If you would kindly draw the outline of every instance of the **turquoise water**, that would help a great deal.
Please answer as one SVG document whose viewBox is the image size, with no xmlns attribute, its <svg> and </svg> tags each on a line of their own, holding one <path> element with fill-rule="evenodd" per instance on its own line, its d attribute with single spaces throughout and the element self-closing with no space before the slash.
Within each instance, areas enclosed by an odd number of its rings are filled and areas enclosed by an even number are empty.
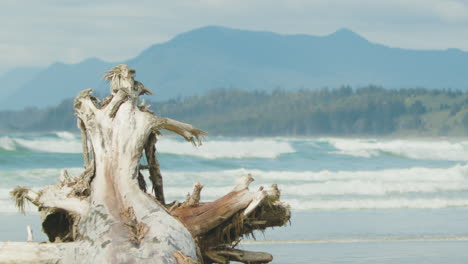
<svg viewBox="0 0 468 264">
<path fill-rule="evenodd" d="M 257 242 L 249 241 L 241 246 L 247 249 L 268 251 L 275 254 L 275 263 L 367 263 L 371 261 L 379 263 L 466 263 L 468 240 L 468 139 L 389 139 L 323 138 L 236 138 L 210 137 L 199 149 L 174 137 L 162 137 L 157 144 L 159 158 L 163 172 L 167 200 L 182 200 L 195 181 L 199 181 L 205 185 L 201 199 L 213 200 L 229 191 L 236 178 L 250 172 L 255 178 L 252 188 L 277 183 L 282 192 L 282 199 L 291 205 L 293 213 L 290 226 L 271 230 L 256 235 Z M 32 207 L 28 216 L 18 215 L 7 193 L 17 184 L 37 188 L 57 181 L 61 169 L 65 168 L 74 176 L 82 171 L 81 143 L 78 136 L 65 132 L 27 135 L 0 135 L 0 240 L 25 240 L 25 225 L 32 224 L 37 240 L 46 240 L 40 233 L 39 218 Z"/>
<path fill-rule="evenodd" d="M 330 263 L 339 264 L 362 264 L 366 263 L 393 264 L 412 264 L 416 263 L 433 264 L 449 263 L 452 264 L 467 264 L 468 254 L 467 248 L 468 242 L 464 241 L 426 241 L 418 242 L 398 241 L 376 242 L 331 243 L 297 244 L 272 244 L 242 245 L 241 248 L 248 250 L 274 252 L 274 260 L 270 263 L 287 264 L 326 264 Z"/>
</svg>

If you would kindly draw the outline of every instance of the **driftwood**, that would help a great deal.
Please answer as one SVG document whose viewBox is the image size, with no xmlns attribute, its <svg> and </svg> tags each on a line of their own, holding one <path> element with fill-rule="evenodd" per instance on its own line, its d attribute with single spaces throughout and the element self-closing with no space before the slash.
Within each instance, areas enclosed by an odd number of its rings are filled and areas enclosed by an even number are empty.
<svg viewBox="0 0 468 264">
<path fill-rule="evenodd" d="M 19 242 L 0 242 L 0 263 L 207 263 L 227 263 L 231 260 L 247 263 L 267 263 L 273 259 L 269 253 L 251 252 L 234 249 L 243 236 L 253 235 L 253 230 L 263 230 L 268 227 L 285 225 L 290 219 L 289 206 L 279 201 L 280 194 L 276 185 L 253 192 L 247 188 L 253 180 L 251 175 L 242 176 L 233 190 L 216 201 L 205 203 L 200 201 L 203 185 L 196 183 L 193 192 L 187 196 L 186 201 L 166 204 L 163 189 L 163 180 L 156 157 L 156 142 L 162 128 L 180 135 L 190 142 L 200 145 L 205 132 L 188 124 L 153 115 L 144 102 L 138 106 L 139 96 L 149 92 L 141 83 L 134 80 L 135 71 L 125 65 L 117 65 L 103 77 L 110 82 L 111 95 L 101 102 L 91 95 L 91 89 L 80 92 L 73 103 L 83 142 L 84 173 L 73 178 L 64 169 L 59 183 L 46 187 L 39 192 L 23 187 L 16 187 L 11 193 L 20 211 L 24 211 L 24 203 L 28 201 L 39 208 L 43 229 L 49 239 L 49 243 Z M 141 169 L 148 169 L 152 188 L 147 192 L 146 181 L 141 173 Z M 139 164 L 144 151 L 148 165 Z"/>
</svg>

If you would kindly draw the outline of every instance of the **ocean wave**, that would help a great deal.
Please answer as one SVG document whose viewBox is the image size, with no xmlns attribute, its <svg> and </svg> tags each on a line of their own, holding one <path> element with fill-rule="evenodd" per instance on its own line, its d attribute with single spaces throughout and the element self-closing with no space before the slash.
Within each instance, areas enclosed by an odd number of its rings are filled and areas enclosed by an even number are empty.
<svg viewBox="0 0 468 264">
<path fill-rule="evenodd" d="M 232 158 L 238 159 L 245 158 L 276 158 L 283 154 L 296 152 L 290 143 L 271 139 L 261 139 L 241 140 L 237 141 L 231 140 L 208 140 L 200 147 L 194 147 L 186 142 L 183 142 L 168 138 L 163 138 L 157 142 L 157 150 L 162 153 L 193 156 L 209 159 Z"/>
<path fill-rule="evenodd" d="M 328 181 L 321 183 L 315 183 L 296 185 L 285 185 L 279 186 L 283 194 L 290 196 L 312 196 L 333 195 L 337 196 L 350 195 L 367 195 L 378 196 L 413 193 L 435 193 L 444 192 L 463 191 L 468 190 L 468 183 L 461 184 L 457 182 L 421 182 L 410 182 L 406 183 L 402 182 L 397 183 L 385 182 L 348 181 Z"/>
<path fill-rule="evenodd" d="M 9 137 L 5 136 L 6 137 L 0 137 L 0 149 L 6 150 L 8 151 L 12 151 L 16 150 L 16 145 L 14 141 Z"/>
<path fill-rule="evenodd" d="M 303 211 L 318 210 L 343 210 L 378 209 L 431 209 L 454 208 L 468 207 L 468 200 L 464 199 L 445 199 L 441 198 L 415 199 L 397 198 L 395 199 L 360 199 L 338 200 L 314 200 L 292 199 L 284 199 L 284 201 L 290 205 L 293 210 Z M 19 211 L 14 205 L 13 200 L 0 199 L 0 213 L 15 213 Z M 37 212 L 35 206 L 28 204 L 25 208 L 27 213 Z M 215 199 L 206 199 L 202 193 L 202 199 L 205 201 L 211 201 Z M 168 195 L 166 200 L 171 201 L 172 196 Z M 177 200 L 184 200 L 176 196 Z"/>
<path fill-rule="evenodd" d="M 383 153 L 387 153 L 412 159 L 429 160 L 468 161 L 468 141 L 461 141 L 453 142 L 446 140 L 381 140 L 330 138 L 321 138 L 319 141 L 328 143 L 338 150 L 333 152 L 334 153 L 358 157 L 364 157 L 368 158 L 381 155 Z"/>
<path fill-rule="evenodd" d="M 81 153 L 82 149 L 81 142 L 77 140 L 73 140 L 62 138 L 52 138 L 42 137 L 34 139 L 16 138 L 7 136 L 0 138 L 0 148 L 5 150 L 12 151 L 17 150 L 20 148 L 38 152 L 61 153 Z"/>
<path fill-rule="evenodd" d="M 47 168 L 42 168 L 40 169 L 12 170 L 0 170 L 0 179 L 2 179 L 3 186 L 8 186 L 13 187 L 17 185 L 27 185 L 33 187 L 39 185 L 50 184 L 58 181 L 61 173 L 61 169 Z M 81 174 L 84 168 L 67 168 L 69 175 L 73 176 L 77 176 Z"/>
<path fill-rule="evenodd" d="M 268 171 L 253 169 L 239 169 L 215 171 L 203 171 L 199 172 L 187 171 L 166 171 L 162 173 L 167 175 L 170 181 L 178 182 L 188 179 L 204 179 L 215 183 L 220 182 L 225 182 L 228 178 L 233 182 L 236 178 L 248 173 L 252 174 L 256 180 L 262 182 L 269 181 L 273 182 L 278 181 L 284 181 L 289 183 L 295 181 L 301 184 L 305 182 L 347 181 L 384 182 L 400 182 L 404 183 L 413 182 L 417 183 L 424 182 L 452 182 L 463 183 L 468 178 L 468 165 L 456 165 L 449 168 L 431 168 L 419 167 L 396 169 L 370 170 L 362 171 L 331 171 L 327 170 L 315 171 Z"/>
<path fill-rule="evenodd" d="M 296 199 L 288 201 L 292 208 L 298 210 L 326 210 L 349 209 L 401 209 L 405 208 L 418 209 L 436 209 L 456 207 L 468 207 L 468 199 L 448 199 L 438 198 L 418 199 L 396 198 L 394 199 L 360 199 L 338 200 L 302 200 Z"/>
<path fill-rule="evenodd" d="M 232 187 L 237 178 L 248 173 L 252 174 L 255 180 L 252 186 L 256 187 L 277 183 L 286 191 L 294 195 L 306 194 L 311 195 L 331 194 L 335 195 L 344 194 L 373 194 L 378 195 L 395 192 L 428 192 L 468 190 L 468 165 L 457 165 L 449 168 L 424 168 L 420 167 L 397 169 L 389 169 L 370 171 L 330 171 L 326 170 L 318 171 L 270 171 L 243 169 L 211 171 L 180 171 L 162 170 L 165 184 L 171 186 L 191 186 L 196 180 L 208 186 L 219 187 Z M 56 182 L 62 169 L 31 169 L 29 170 L 16 170 L 0 171 L 0 177 L 6 185 L 20 184 L 24 182 L 35 184 L 42 184 Z M 77 176 L 82 172 L 83 168 L 68 168 L 68 173 L 73 176 Z M 148 171 L 144 170 L 143 175 L 148 176 Z"/>
<path fill-rule="evenodd" d="M 315 198 L 323 196 L 329 196 L 342 197 L 347 200 L 350 196 L 364 196 L 385 197 L 383 196 L 391 197 L 404 194 L 441 194 L 449 192 L 464 191 L 468 191 L 468 184 L 461 185 L 457 182 L 439 183 L 419 183 L 415 182 L 409 183 L 375 183 L 362 181 L 340 182 L 328 181 L 330 182 L 291 185 L 293 184 L 279 184 L 279 188 L 283 197 L 288 198 L 296 197 L 302 199 Z M 219 186 L 211 186 L 205 183 L 206 187 L 204 189 L 202 196 L 211 200 L 228 193 L 235 185 Z M 173 198 L 183 198 L 186 193 L 191 192 L 192 186 L 176 186 L 167 185 L 165 188 L 165 194 Z M 250 186 L 250 190 L 257 190 L 261 186 L 267 187 L 271 184 L 263 184 L 257 183 Z"/>
<path fill-rule="evenodd" d="M 284 198 L 300 197 L 304 199 L 322 196 L 332 196 L 348 198 L 352 196 L 373 196 L 377 197 L 388 196 L 396 196 L 405 194 L 442 195 L 452 192 L 468 191 L 468 165 L 457 165 L 447 169 L 437 168 L 418 168 L 394 169 L 371 171 L 307 171 L 303 172 L 285 171 L 267 171 L 242 169 L 232 170 L 198 172 L 170 171 L 162 171 L 165 181 L 169 188 L 167 193 L 176 198 L 192 190 L 190 186 L 180 186 L 183 182 L 189 185 L 198 180 L 207 186 L 203 193 L 214 199 L 226 193 L 231 189 L 236 178 L 247 173 L 251 173 L 255 179 L 250 189 L 255 190 L 262 186 L 266 187 L 277 182 Z"/>
<path fill-rule="evenodd" d="M 234 140 L 208 140 L 200 147 L 195 147 L 189 143 L 170 138 L 160 138 L 156 146 L 159 153 L 187 156 L 192 156 L 207 159 L 216 159 L 227 158 L 232 159 L 255 158 L 276 158 L 283 154 L 296 152 L 290 143 L 278 140 L 270 139 Z M 5 136 L 0 138 L 0 149 L 11 151 L 21 148 L 39 152 L 64 153 L 75 153 L 77 154 L 82 152 L 81 140 L 71 133 L 62 131 L 55 133 L 55 137 L 22 138 Z"/>
<path fill-rule="evenodd" d="M 468 161 L 468 141 L 432 140 L 406 140 L 401 139 L 389 140 L 377 139 L 311 138 L 298 139 L 290 138 L 265 138 L 237 139 L 217 138 L 206 140 L 201 147 L 195 147 L 188 143 L 173 137 L 162 137 L 158 140 L 157 147 L 159 153 L 186 156 L 191 156 L 206 159 L 239 159 L 258 158 L 273 159 L 287 153 L 296 153 L 296 149 L 292 146 L 301 142 L 305 144 L 310 148 L 323 150 L 323 144 L 336 148 L 329 153 L 344 155 L 369 158 L 387 154 L 411 159 L 426 160 Z M 19 149 L 25 149 L 40 152 L 69 153 L 82 153 L 81 141 L 78 135 L 64 131 L 58 131 L 46 136 L 29 137 L 7 136 L 0 137 L 0 149 L 7 151 L 13 151 Z"/>
<path fill-rule="evenodd" d="M 329 209 L 345 209 L 434 208 L 457 207 L 467 206 L 468 202 L 466 198 L 468 189 L 468 165 L 457 165 L 449 168 L 412 168 L 369 171 L 304 171 L 300 172 L 290 171 L 271 171 L 240 169 L 212 171 L 162 171 L 165 185 L 164 191 L 168 201 L 173 200 L 184 200 L 186 194 L 192 191 L 192 186 L 194 182 L 198 181 L 205 185 L 201 195 L 203 201 L 212 201 L 226 194 L 231 191 L 237 178 L 250 172 L 256 180 L 250 185 L 250 190 L 258 190 L 260 186 L 268 187 L 273 183 L 277 183 L 282 195 L 282 200 L 291 204 L 293 209 L 302 210 Z M 32 169 L 30 170 L 0 171 L 0 176 L 4 184 L 0 190 L 0 201 L 2 205 L 13 204 L 9 197 L 9 193 L 15 185 L 24 185 L 36 188 L 57 182 L 60 174 L 60 169 Z M 77 176 L 82 172 L 83 168 L 72 168 L 67 170 L 71 176 Z M 148 177 L 148 171 L 143 171 L 144 176 Z M 5 210 L 0 207 L 1 213 Z M 450 199 L 454 197 L 461 199 Z"/>
<path fill-rule="evenodd" d="M 45 139 L 47 138 L 30 140 L 28 139 L 20 139 L 18 138 L 13 140 L 20 146 L 27 149 L 40 152 L 62 153 L 66 153 L 70 154 L 75 153 L 81 153 L 82 149 L 81 142 L 76 140 L 58 139 Z"/>
<path fill-rule="evenodd" d="M 4 188 L 0 188 L 0 200 L 7 200 L 11 198 L 10 193 L 12 189 Z"/>
<path fill-rule="evenodd" d="M 73 140 L 77 139 L 76 135 L 70 132 L 66 131 L 57 131 L 54 133 L 57 137 L 68 140 Z"/>
</svg>

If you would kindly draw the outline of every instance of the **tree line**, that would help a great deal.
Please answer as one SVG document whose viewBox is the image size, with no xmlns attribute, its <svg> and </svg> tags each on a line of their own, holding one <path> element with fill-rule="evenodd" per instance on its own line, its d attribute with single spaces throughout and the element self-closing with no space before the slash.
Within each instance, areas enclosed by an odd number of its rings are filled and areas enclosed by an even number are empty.
<svg viewBox="0 0 468 264">
<path fill-rule="evenodd" d="M 158 115 L 188 122 L 206 130 L 212 135 L 241 136 L 272 136 L 345 135 L 396 135 L 459 136 L 468 135 L 468 93 L 457 90 L 416 88 L 392 90 L 376 86 L 369 86 L 357 89 L 346 86 L 334 89 L 286 91 L 278 89 L 272 92 L 260 91 L 248 91 L 237 89 L 219 89 L 213 90 L 202 96 L 194 96 L 159 102 L 151 102 L 151 109 Z M 59 106 L 40 109 L 30 108 L 20 111 L 0 111 L 0 130 L 4 132 L 20 132 L 66 130 L 72 131 L 76 130 L 76 123 L 73 113 L 72 99 L 63 101 Z"/>
</svg>

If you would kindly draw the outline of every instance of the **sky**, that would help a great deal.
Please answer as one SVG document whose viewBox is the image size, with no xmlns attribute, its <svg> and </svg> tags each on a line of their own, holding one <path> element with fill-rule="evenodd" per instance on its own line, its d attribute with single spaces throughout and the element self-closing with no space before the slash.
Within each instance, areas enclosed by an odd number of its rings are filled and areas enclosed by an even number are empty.
<svg viewBox="0 0 468 264">
<path fill-rule="evenodd" d="M 166 41 L 179 34 L 202 26 L 215 25 L 243 29 L 269 31 L 286 34 L 328 35 L 341 28 L 348 28 L 373 42 L 395 47 L 414 49 L 438 49 L 457 48 L 468 52 L 468 0 L 170 0 L 124 0 L 0 0 L 0 74 L 17 67 L 32 66 L 44 67 L 54 62 L 75 63 L 91 57 L 97 57 L 109 61 L 120 61 L 134 57 L 151 45 Z"/>
</svg>

